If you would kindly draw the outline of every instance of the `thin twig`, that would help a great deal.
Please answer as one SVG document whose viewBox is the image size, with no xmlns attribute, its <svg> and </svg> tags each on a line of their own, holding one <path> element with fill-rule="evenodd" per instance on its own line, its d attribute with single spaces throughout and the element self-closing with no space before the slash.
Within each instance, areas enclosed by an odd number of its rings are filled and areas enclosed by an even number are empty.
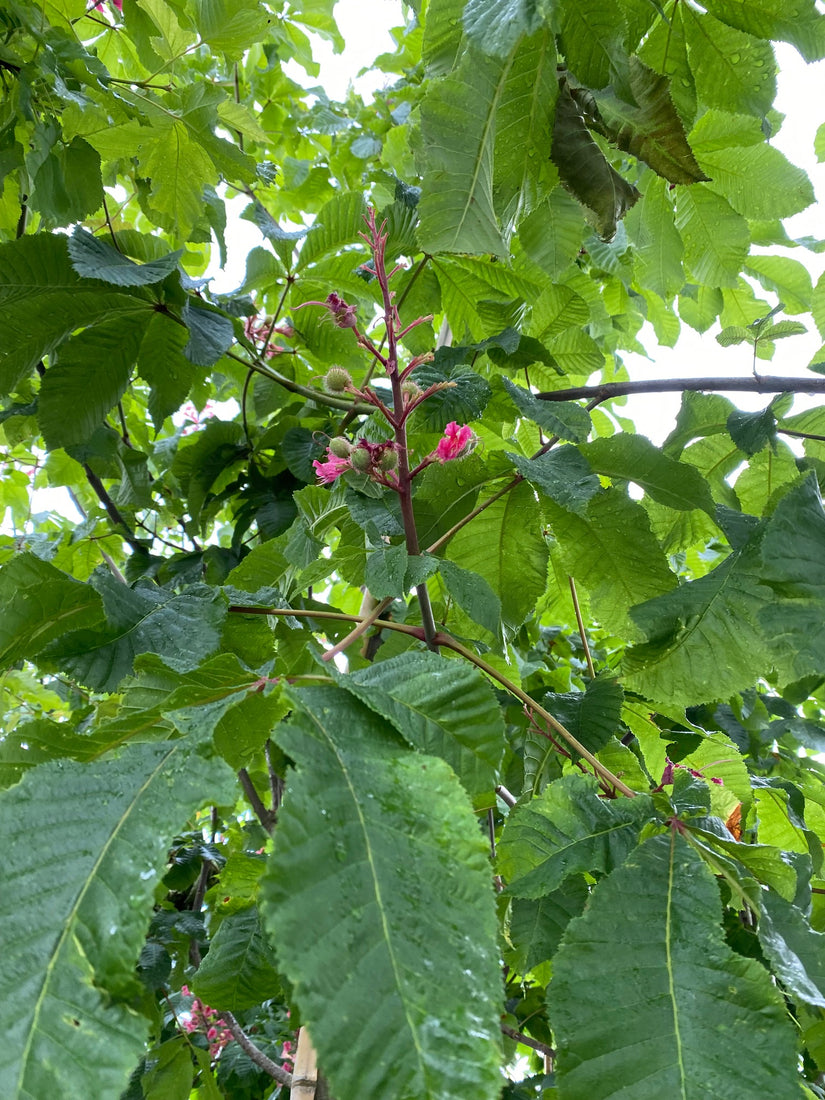
<svg viewBox="0 0 825 1100">
<path fill-rule="evenodd" d="M 242 1029 L 232 1012 L 222 1011 L 221 1014 L 233 1036 L 241 1048 L 248 1056 L 250 1060 L 280 1084 L 291 1088 L 293 1079 L 291 1074 L 279 1066 L 254 1044 Z"/>
<path fill-rule="evenodd" d="M 112 500 L 101 480 L 94 472 L 88 464 L 84 462 L 83 469 L 88 482 L 100 501 L 115 527 L 120 529 L 120 534 L 135 552 L 142 555 L 146 553 L 146 548 L 135 535 Z"/>
<path fill-rule="evenodd" d="M 273 826 L 276 822 L 278 810 L 279 810 L 284 790 L 284 781 L 277 773 L 275 769 L 272 757 L 273 744 L 269 737 L 265 743 L 264 749 L 268 772 L 271 801 L 271 807 L 270 814 L 273 820 Z"/>
<path fill-rule="evenodd" d="M 515 806 L 517 800 L 507 788 L 500 784 L 495 787 L 495 792 L 508 807 L 512 807 Z"/>
<path fill-rule="evenodd" d="M 502 1033 L 522 1044 L 527 1046 L 548 1057 L 554 1058 L 556 1053 L 554 1049 L 545 1044 L 526 1035 L 502 1023 L 500 1026 Z"/>
<path fill-rule="evenodd" d="M 783 378 L 772 376 L 761 376 L 757 378 L 684 378 L 604 383 L 594 386 L 582 386 L 538 393 L 533 395 L 537 399 L 548 401 L 566 401 L 587 398 L 597 398 L 601 401 L 632 394 L 691 391 L 736 391 L 766 393 L 782 392 L 825 393 L 825 379 L 797 378 Z"/>
<path fill-rule="evenodd" d="M 595 678 L 595 671 L 586 635 L 574 578 L 570 575 L 568 578 L 571 596 L 581 640 L 584 649 L 589 675 L 591 679 Z"/>
<path fill-rule="evenodd" d="M 271 833 L 275 822 L 272 814 L 264 805 L 246 769 L 242 767 L 238 773 L 238 777 L 247 798 L 261 825 L 267 832 Z"/>
</svg>

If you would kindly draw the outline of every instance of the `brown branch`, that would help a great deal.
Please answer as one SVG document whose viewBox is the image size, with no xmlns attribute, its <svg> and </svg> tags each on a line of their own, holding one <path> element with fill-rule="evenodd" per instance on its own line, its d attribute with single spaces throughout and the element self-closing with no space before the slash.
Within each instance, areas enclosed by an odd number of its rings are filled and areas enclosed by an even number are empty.
<svg viewBox="0 0 825 1100">
<path fill-rule="evenodd" d="M 108 493 L 100 478 L 94 472 L 88 464 L 84 463 L 83 470 L 90 485 L 97 496 L 115 527 L 120 529 L 121 535 L 137 554 L 146 554 L 147 550 L 145 545 L 139 540 L 126 522 Z"/>
<path fill-rule="evenodd" d="M 279 1066 L 254 1044 L 245 1033 L 232 1013 L 223 1010 L 221 1014 L 233 1036 L 241 1048 L 255 1064 L 281 1085 L 291 1088 L 293 1079 L 291 1074 Z"/>
<path fill-rule="evenodd" d="M 533 395 L 537 399 L 549 401 L 561 401 L 596 398 L 601 401 L 632 394 L 693 391 L 738 391 L 764 393 L 791 392 L 808 393 L 825 393 L 825 379 L 787 378 L 763 376 L 746 378 L 733 377 L 723 378 L 684 378 L 604 383 L 596 386 L 582 386 L 552 391 L 541 392 Z"/>
<path fill-rule="evenodd" d="M 266 809 L 248 773 L 247 769 L 241 768 L 238 773 L 238 777 L 245 794 L 251 806 L 262 826 L 268 833 L 272 832 L 275 822 L 275 817 L 272 812 Z"/>
<path fill-rule="evenodd" d="M 522 1044 L 527 1046 L 548 1057 L 553 1058 L 557 1055 L 555 1050 L 547 1045 L 524 1034 L 502 1023 L 500 1026 L 502 1033 Z"/>
</svg>

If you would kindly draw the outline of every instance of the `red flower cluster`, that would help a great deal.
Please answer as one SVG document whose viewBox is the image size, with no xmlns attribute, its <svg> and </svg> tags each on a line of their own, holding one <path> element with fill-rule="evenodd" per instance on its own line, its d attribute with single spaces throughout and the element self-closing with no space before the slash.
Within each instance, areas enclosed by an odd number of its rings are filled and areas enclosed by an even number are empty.
<svg viewBox="0 0 825 1100">
<path fill-rule="evenodd" d="M 246 317 L 244 324 L 244 334 L 252 342 L 259 342 L 265 345 L 265 358 L 271 358 L 282 353 L 286 350 L 284 346 L 279 344 L 266 343 L 274 333 L 290 338 L 294 336 L 295 331 L 290 325 L 274 326 L 271 321 L 265 318 L 259 322 L 255 317 Z"/>
<path fill-rule="evenodd" d="M 331 442 L 324 461 L 314 460 L 313 466 L 320 481 L 325 484 L 331 483 L 347 470 L 353 469 L 386 484 L 392 480 L 386 476 L 397 466 L 397 451 L 394 443 L 390 441 L 373 445 L 363 438 L 354 446 L 341 436 Z M 413 475 L 427 465 L 437 461 L 442 463 L 464 456 L 472 450 L 476 437 L 469 426 L 451 422 L 446 427 L 444 435 L 433 452 L 426 456 Z"/>
<path fill-rule="evenodd" d="M 475 438 L 472 430 L 468 425 L 459 426 L 457 422 L 450 422 L 446 427 L 444 436 L 438 443 L 435 454 L 441 463 L 463 456 L 468 453 Z"/>
<path fill-rule="evenodd" d="M 233 1038 L 232 1034 L 225 1022 L 212 1007 L 203 1004 L 199 998 L 195 997 L 187 1015 L 181 1018 L 181 1025 L 188 1033 L 199 1032 L 204 1033 L 209 1042 L 210 1057 L 216 1058 L 220 1052 Z M 191 995 L 187 985 L 183 985 L 180 992 L 187 997 Z"/>
</svg>

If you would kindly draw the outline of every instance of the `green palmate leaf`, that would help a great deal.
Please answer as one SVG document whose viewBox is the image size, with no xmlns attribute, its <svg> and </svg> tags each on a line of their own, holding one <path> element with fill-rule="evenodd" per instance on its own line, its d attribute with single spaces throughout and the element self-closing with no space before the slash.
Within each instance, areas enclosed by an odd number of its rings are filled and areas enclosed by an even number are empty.
<svg viewBox="0 0 825 1100">
<path fill-rule="evenodd" d="M 520 412 L 542 428 L 566 440 L 576 443 L 580 443 L 585 441 L 591 429 L 591 420 L 588 411 L 573 402 L 550 402 L 537 400 L 531 393 L 506 378 L 503 381 L 505 388 Z"/>
<path fill-rule="evenodd" d="M 667 457 L 644 436 L 623 433 L 612 437 L 595 440 L 581 448 L 582 453 L 596 473 L 608 476 L 614 480 L 627 480 L 639 485 L 654 501 L 678 510 L 700 509 L 711 515 L 716 511 L 708 484 L 695 468 Z"/>
<path fill-rule="evenodd" d="M 810 474 L 801 486 L 793 489 L 781 500 L 769 522 L 763 546 L 763 579 L 773 592 L 773 598 L 760 610 L 760 621 L 771 641 L 772 649 L 784 666 L 789 666 L 791 678 L 797 679 L 810 673 L 821 673 L 825 668 L 825 627 L 823 623 L 823 601 L 825 597 L 825 577 L 822 548 L 825 543 L 825 519 L 816 478 Z"/>
<path fill-rule="evenodd" d="M 658 175 L 674 184 L 688 184 L 709 180 L 696 162 L 686 136 L 683 125 L 671 98 L 669 81 L 643 64 L 637 57 L 631 57 L 630 62 L 630 87 L 638 106 L 632 107 L 611 93 L 597 94 L 596 100 L 604 125 L 604 134 L 619 147 L 647 163 Z"/>
<path fill-rule="evenodd" d="M 677 583 L 668 567 L 664 554 L 650 529 L 649 519 L 643 507 L 615 488 L 592 497 L 585 515 L 580 516 L 548 502 L 548 512 L 553 534 L 558 542 L 566 570 L 589 591 L 597 615 L 610 629 L 623 630 L 629 625 L 628 611 L 631 607 L 652 595 L 666 592 Z"/>
<path fill-rule="evenodd" d="M 441 757 L 448 762 L 472 795 L 493 789 L 504 746 L 504 729 L 500 709 L 489 685 L 478 672 L 466 665 L 428 652 L 410 652 L 338 678 L 339 684 L 374 711 L 393 724 L 400 734 L 417 750 Z"/>
<path fill-rule="evenodd" d="M 564 693 L 549 693 L 545 696 L 544 705 L 586 748 L 595 753 L 602 749 L 619 728 L 624 694 L 618 682 L 611 675 L 601 675 L 589 681 L 584 692 Z"/>
<path fill-rule="evenodd" d="M 142 1053 L 149 1023 L 118 1000 L 139 991 L 134 969 L 151 913 L 155 888 L 166 864 L 169 838 L 205 800 L 231 800 L 234 778 L 224 763 L 206 759 L 190 745 L 182 742 L 133 746 L 121 758 L 91 765 L 64 762 L 42 765 L 0 797 L 0 817 L 7 844 L 3 914 L 6 967 L 1 983 L 3 1003 L 12 1011 L 0 1060 L 0 1087 L 4 1095 L 31 1098 L 61 1093 L 66 1096 L 119 1096 Z M 35 830 L 40 839 L 35 849 L 26 840 Z"/>
<path fill-rule="evenodd" d="M 99 593 L 92 587 L 74 579 L 30 553 L 21 553 L 4 564 L 0 571 L 0 602 L 4 609 L 0 627 L 0 664 L 6 669 L 23 658 L 35 656 L 48 644 L 66 632 L 94 626 L 102 621 L 103 604 Z"/>
<path fill-rule="evenodd" d="M 759 940 L 765 953 L 781 982 L 792 996 L 806 1003 L 825 1008 L 825 936 L 813 930 L 802 912 L 782 897 L 772 892 L 760 894 Z"/>
<path fill-rule="evenodd" d="M 280 727 L 278 741 L 297 763 L 280 812 L 275 856 L 262 884 L 265 924 L 278 946 L 279 956 L 333 1091 L 340 1100 L 385 1100 L 389 1096 L 458 1100 L 470 1096 L 492 1100 L 499 1095 L 498 1044 L 500 983 L 492 891 L 485 845 L 459 785 L 445 763 L 401 748 L 393 730 L 341 690 L 316 689 L 294 693 L 299 710 L 291 727 Z M 441 888 L 446 875 L 453 885 L 449 892 Z"/>
<path fill-rule="evenodd" d="M 640 197 L 639 191 L 620 176 L 609 164 L 590 134 L 584 119 L 566 84 L 560 87 L 557 103 L 552 145 L 552 158 L 558 169 L 563 184 L 585 209 L 586 216 L 604 241 L 612 239 L 616 232 L 617 224 Z"/>
<path fill-rule="evenodd" d="M 535 898 L 547 895 L 558 889 L 569 875 L 583 873 L 607 874 L 620 864 L 638 843 L 640 830 L 654 815 L 649 796 L 640 795 L 632 799 L 605 800 L 598 798 L 598 786 L 593 778 L 572 774 L 548 785 L 540 796 L 519 805 L 510 815 L 504 827 L 498 849 L 499 867 L 512 897 Z"/>
<path fill-rule="evenodd" d="M 144 286 L 160 282 L 175 270 L 184 250 L 176 251 L 146 263 L 138 264 L 103 240 L 77 226 L 68 242 L 68 251 L 75 271 L 81 276 L 98 279 L 119 286 Z"/>
<path fill-rule="evenodd" d="M 8 392 L 68 335 L 82 324 L 90 324 L 110 316 L 125 316 L 134 311 L 146 318 L 147 300 L 96 282 L 81 278 L 74 270 L 69 260 L 66 237 L 43 234 L 0 245 L 0 321 L 4 334 L 0 354 L 0 392 Z"/>
<path fill-rule="evenodd" d="M 428 252 L 487 252 L 502 256 L 507 253 L 495 216 L 492 199 L 492 177 L 496 106 L 507 76 L 504 63 L 486 55 L 468 53 L 459 71 L 431 86 L 421 105 L 421 130 L 426 159 L 418 236 L 421 247 Z"/>
<path fill-rule="evenodd" d="M 543 897 L 534 899 L 512 898 L 509 928 L 509 936 L 513 949 L 506 959 L 509 965 L 519 973 L 524 973 L 552 958 L 558 948 L 562 936 L 571 919 L 581 913 L 588 896 L 588 889 L 582 876 L 568 878 L 561 888 Z"/>
<path fill-rule="evenodd" d="M 485 53 L 505 58 L 521 36 L 531 34 L 541 26 L 543 19 L 534 0 L 495 0 L 491 3 L 486 0 L 469 0 L 464 10 L 464 28 L 471 42 Z"/>
<path fill-rule="evenodd" d="M 582 515 L 586 513 L 589 501 L 602 490 L 599 480 L 577 447 L 565 446 L 531 459 L 508 453 L 507 457 L 511 460 L 522 476 L 538 487 L 552 500 L 562 508 Z"/>
<path fill-rule="evenodd" d="M 770 590 L 762 583 L 758 572 L 757 535 L 752 542 L 733 552 L 727 559 L 706 575 L 633 609 L 632 616 L 649 640 L 646 644 L 634 646 L 626 653 L 624 685 L 650 698 L 677 705 L 725 698 L 753 682 L 754 676 L 769 670 L 771 664 L 760 618 L 772 599 Z M 719 661 L 718 653 L 725 653 L 725 661 Z"/>
<path fill-rule="evenodd" d="M 713 16 L 701 14 L 689 7 L 683 16 L 689 58 L 699 97 L 706 105 L 734 113 L 751 113 L 762 117 L 770 108 L 776 93 L 776 65 L 771 45 L 718 21 Z"/>
<path fill-rule="evenodd" d="M 439 571 L 449 594 L 463 611 L 474 621 L 498 638 L 501 632 L 501 602 L 484 577 L 460 566 L 445 558 L 439 563 Z"/>
<path fill-rule="evenodd" d="M 274 954 L 265 937 L 257 907 L 253 906 L 230 914 L 223 920 L 210 944 L 209 952 L 199 968 L 193 983 L 193 991 L 205 1003 L 217 1009 L 234 1013 L 241 1012 L 277 995 L 280 986 Z"/>
<path fill-rule="evenodd" d="M 716 18 L 751 35 L 766 39 L 779 39 L 792 43 L 807 61 L 813 61 L 825 56 L 825 22 L 812 0 L 750 0 L 746 5 L 739 0 L 709 0 L 705 6 Z"/>
<path fill-rule="evenodd" d="M 749 249 L 750 236 L 746 222 L 724 197 L 706 189 L 710 185 L 700 184 L 688 190 L 680 191 L 677 198 L 676 225 L 684 243 L 684 261 L 697 281 L 713 287 L 732 287 L 737 285 L 738 276 Z"/>
<path fill-rule="evenodd" d="M 781 998 L 764 969 L 756 961 L 734 954 L 724 941 L 717 885 L 710 871 L 677 833 L 649 839 L 593 891 L 586 913 L 570 923 L 555 961 L 548 1008 L 559 1046 L 559 1079 L 564 1095 L 573 1098 L 659 1100 L 664 1096 L 715 1097 L 734 1092 L 745 1075 L 754 1094 L 790 1100 L 796 1096 L 794 1037 Z M 581 982 L 582 968 L 602 974 L 599 983 Z M 622 1027 L 618 1034 L 604 1003 L 621 1015 Z M 643 993 L 639 987 L 639 975 L 644 974 Z"/>
<path fill-rule="evenodd" d="M 82 683 L 99 691 L 112 691 L 132 670 L 134 657 L 140 653 L 153 652 L 174 663 L 182 671 L 193 669 L 217 648 L 226 611 L 218 592 L 207 586 L 193 586 L 186 592 L 174 593 L 146 583 L 133 590 L 116 580 L 108 573 L 96 573 L 91 582 L 102 597 L 107 619 L 106 625 L 94 630 L 82 629 L 65 633 L 50 644 L 44 659 L 66 671 Z"/>
<path fill-rule="evenodd" d="M 539 598 L 545 592 L 548 554 L 547 545 L 542 534 L 533 490 L 528 485 L 521 485 L 484 511 L 471 525 L 467 525 L 449 541 L 448 550 L 449 559 L 484 577 L 501 601 L 503 627 L 508 630 L 516 630 L 534 609 Z"/>
</svg>

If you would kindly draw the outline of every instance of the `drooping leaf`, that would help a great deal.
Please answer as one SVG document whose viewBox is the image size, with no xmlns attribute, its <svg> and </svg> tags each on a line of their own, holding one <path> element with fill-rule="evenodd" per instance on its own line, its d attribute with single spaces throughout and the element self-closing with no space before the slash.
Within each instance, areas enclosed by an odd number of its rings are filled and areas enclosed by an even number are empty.
<svg viewBox="0 0 825 1100">
<path fill-rule="evenodd" d="M 783 984 L 791 995 L 809 1004 L 825 1007 L 825 937 L 811 928 L 801 911 L 779 895 L 770 892 L 760 895 L 761 911 L 758 930 L 762 947 Z"/>
<path fill-rule="evenodd" d="M 709 180 L 694 158 L 681 120 L 674 106 L 670 93 L 670 81 L 646 66 L 636 57 L 630 57 L 630 86 L 637 106 L 631 106 L 612 94 L 602 93 L 595 97 L 604 126 L 603 133 L 621 149 L 631 153 L 649 165 L 658 175 L 674 184 L 688 184 Z"/>
<path fill-rule="evenodd" d="M 118 999 L 138 992 L 134 969 L 152 910 L 154 890 L 166 864 L 169 839 L 205 801 L 231 799 L 235 779 L 223 762 L 205 759 L 193 746 L 180 742 L 133 746 L 119 758 L 91 765 L 62 761 L 35 768 L 15 787 L 0 796 L 0 816 L 6 844 L 3 913 L 6 966 L 1 982 L 3 1002 L 13 1010 L 0 1060 L 0 1087 L 5 1095 L 36 1097 L 60 1091 L 67 1095 L 120 1095 L 142 1053 L 149 1023 Z M 41 839 L 35 849 L 25 840 L 34 828 Z"/>
<path fill-rule="evenodd" d="M 183 253 L 182 249 L 142 264 L 136 263 L 104 240 L 93 235 L 81 227 L 76 227 L 68 242 L 68 250 L 74 270 L 81 276 L 98 279 L 119 286 L 145 286 L 160 282 L 176 269 L 178 261 Z"/>
<path fill-rule="evenodd" d="M 184 349 L 184 355 L 194 364 L 211 367 L 235 341 L 234 327 L 230 319 L 218 312 L 195 305 L 193 299 L 187 298 L 182 314 L 183 319 L 189 330 L 189 340 Z"/>
<path fill-rule="evenodd" d="M 623 1093 L 637 1100 L 659 1100 L 664 1096 L 718 1096 L 737 1088 L 744 1072 L 755 1093 L 789 1100 L 797 1095 L 794 1040 L 782 1000 L 764 969 L 754 960 L 737 955 L 724 943 L 718 889 L 711 872 L 678 834 L 650 838 L 592 892 L 586 913 L 570 923 L 555 961 L 548 1010 L 559 1042 L 559 1081 L 569 1097 L 619 1097 Z M 621 1014 L 622 1028 L 618 1034 L 604 1006 L 609 1003 Z M 581 984 L 582 969 L 597 968 L 601 981 Z M 639 921 L 637 905 L 641 905 L 646 917 Z M 644 975 L 641 995 L 638 981 Z"/>
<path fill-rule="evenodd" d="M 537 898 L 554 892 L 570 875 L 584 872 L 606 874 L 618 867 L 637 844 L 641 828 L 653 815 L 649 796 L 640 795 L 632 799 L 604 800 L 599 798 L 595 779 L 572 773 L 548 785 L 541 795 L 515 808 L 505 824 L 498 847 L 499 868 L 507 884 L 508 892 L 512 897 Z"/>
<path fill-rule="evenodd" d="M 586 216 L 603 240 L 610 240 L 614 237 L 618 223 L 639 198 L 641 193 L 632 185 L 626 182 L 609 164 L 590 134 L 580 109 L 564 83 L 560 88 L 556 109 L 552 145 L 552 158 L 558 169 L 563 184 L 585 209 Z"/>
<path fill-rule="evenodd" d="M 340 690 L 314 689 L 294 693 L 300 708 L 290 727 L 280 727 L 277 740 L 297 763 L 280 811 L 275 856 L 262 883 L 265 925 L 278 945 L 280 963 L 290 981 L 333 1091 L 340 1100 L 384 1100 L 390 1086 L 395 1094 L 443 1100 L 471 1096 L 493 1100 L 500 1092 L 498 1053 L 499 977 L 493 899 L 485 846 L 456 778 L 442 761 L 405 750 L 385 722 Z M 449 892 L 440 888 L 446 874 L 454 885 Z"/>
</svg>

